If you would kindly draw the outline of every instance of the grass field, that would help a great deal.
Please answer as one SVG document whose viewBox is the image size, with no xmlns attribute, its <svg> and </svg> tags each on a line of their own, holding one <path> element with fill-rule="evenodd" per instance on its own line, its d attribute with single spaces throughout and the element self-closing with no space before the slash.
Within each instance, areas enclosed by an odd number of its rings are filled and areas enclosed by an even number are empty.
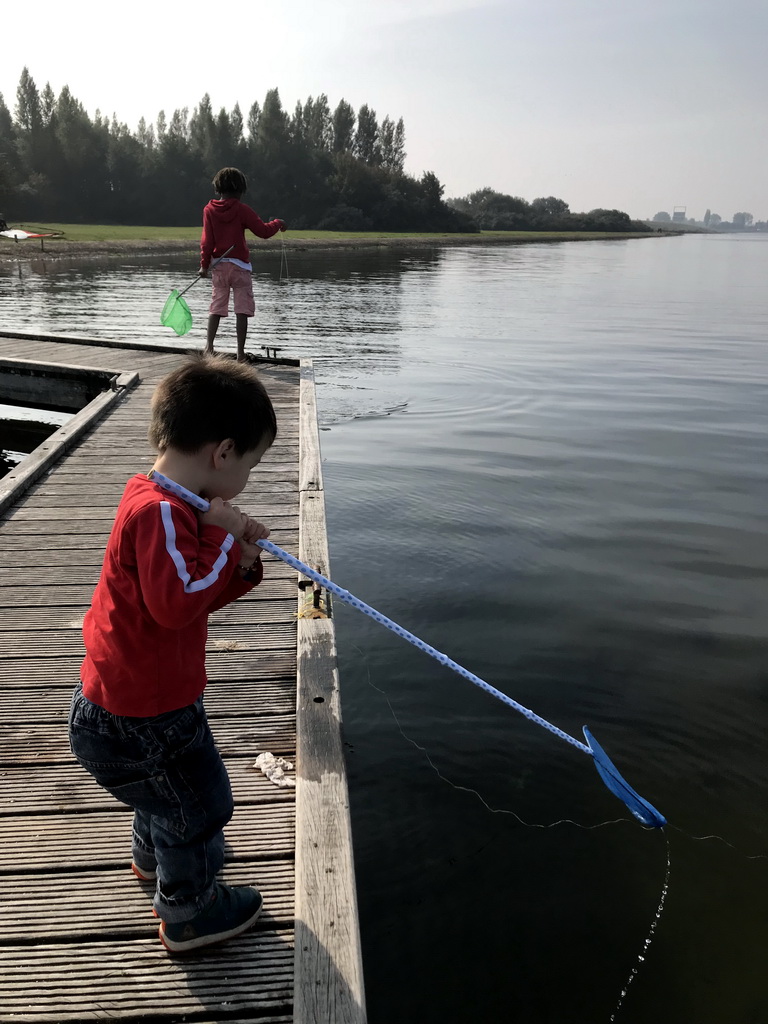
<svg viewBox="0 0 768 1024">
<path fill-rule="evenodd" d="M 101 242 L 182 241 L 186 240 L 199 242 L 201 230 L 200 226 L 192 227 L 168 227 L 78 224 L 59 224 L 55 223 L 37 224 L 26 223 L 9 225 L 31 232 L 61 232 L 67 240 L 75 242 Z"/>
<path fill-rule="evenodd" d="M 449 240 L 454 243 L 475 242 L 481 239 L 491 242 L 516 242 L 578 240 L 609 238 L 637 237 L 637 235 L 612 232 L 573 232 L 487 231 L 469 234 L 438 232 L 394 232 L 294 231 L 288 230 L 284 236 L 287 244 L 305 241 L 312 243 L 382 244 L 402 242 L 411 239 L 423 242 Z M 96 242 L 105 243 L 136 243 L 189 242 L 194 246 L 200 242 L 201 226 L 173 227 L 79 224 L 32 224 L 11 225 L 32 232 L 62 232 L 65 241 L 80 243 Z"/>
</svg>

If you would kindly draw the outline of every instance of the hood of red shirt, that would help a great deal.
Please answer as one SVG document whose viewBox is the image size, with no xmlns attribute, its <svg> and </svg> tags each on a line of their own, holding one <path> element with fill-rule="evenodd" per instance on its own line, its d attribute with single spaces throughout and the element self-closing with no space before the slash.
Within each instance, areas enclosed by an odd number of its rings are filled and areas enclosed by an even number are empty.
<svg viewBox="0 0 768 1024">
<path fill-rule="evenodd" d="M 216 217 L 219 222 L 229 222 L 236 219 L 240 200 L 233 198 L 221 199 L 212 200 L 208 203 L 208 207 L 215 212 Z"/>
</svg>

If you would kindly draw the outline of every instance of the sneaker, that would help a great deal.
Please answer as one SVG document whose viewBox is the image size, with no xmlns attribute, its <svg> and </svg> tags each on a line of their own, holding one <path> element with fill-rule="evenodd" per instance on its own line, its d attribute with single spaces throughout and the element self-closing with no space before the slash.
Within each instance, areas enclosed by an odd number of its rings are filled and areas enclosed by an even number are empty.
<svg viewBox="0 0 768 1024">
<path fill-rule="evenodd" d="M 217 882 L 211 903 L 193 918 L 182 922 L 162 922 L 159 931 L 159 937 L 166 948 L 173 952 L 184 952 L 224 941 L 240 934 L 252 926 L 262 910 L 262 898 L 257 889 L 247 886 L 231 887 Z"/>
<path fill-rule="evenodd" d="M 131 870 L 141 882 L 155 882 L 157 878 L 157 870 L 139 868 L 134 861 L 131 865 Z"/>
</svg>

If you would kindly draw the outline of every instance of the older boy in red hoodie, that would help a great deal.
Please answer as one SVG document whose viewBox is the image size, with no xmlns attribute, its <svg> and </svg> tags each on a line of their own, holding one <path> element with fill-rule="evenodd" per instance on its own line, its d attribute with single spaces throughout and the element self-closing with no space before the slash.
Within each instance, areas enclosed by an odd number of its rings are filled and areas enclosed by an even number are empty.
<svg viewBox="0 0 768 1024">
<path fill-rule="evenodd" d="M 229 295 L 232 290 L 236 320 L 237 360 L 243 362 L 249 317 L 254 316 L 255 310 L 251 276 L 252 268 L 245 236 L 246 227 L 259 238 L 267 239 L 286 228 L 285 222 L 277 218 L 265 224 L 252 209 L 240 201 L 247 188 L 247 179 L 237 168 L 225 167 L 217 172 L 212 183 L 219 198 L 211 201 L 204 207 L 200 275 L 207 278 L 212 259 L 220 260 L 212 271 L 212 296 L 209 312 L 206 352 L 212 354 L 221 317 L 229 315 Z"/>
</svg>

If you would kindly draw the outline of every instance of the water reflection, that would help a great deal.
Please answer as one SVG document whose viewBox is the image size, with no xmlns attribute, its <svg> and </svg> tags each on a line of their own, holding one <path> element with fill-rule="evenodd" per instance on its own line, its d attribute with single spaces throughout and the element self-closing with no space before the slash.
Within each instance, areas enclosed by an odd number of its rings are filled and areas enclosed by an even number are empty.
<svg viewBox="0 0 768 1024">
<path fill-rule="evenodd" d="M 406 404 L 388 391 L 385 379 L 398 373 L 403 357 L 402 336 L 434 330 L 439 304 L 434 294 L 446 254 L 439 249 L 400 254 L 378 250 L 290 252 L 287 279 L 281 273 L 279 251 L 268 250 L 254 253 L 254 288 L 257 312 L 250 325 L 248 347 L 256 352 L 264 344 L 280 346 L 283 354 L 315 359 L 319 386 L 331 393 L 321 405 L 323 426 L 358 416 L 385 415 Z M 171 288 L 182 287 L 195 277 L 195 254 L 179 256 L 54 260 L 34 259 L 27 263 L 0 263 L 0 320 L 4 328 L 159 343 L 182 348 L 203 344 L 211 282 L 201 281 L 186 293 L 194 321 L 192 333 L 181 340 L 159 324 L 159 312 Z M 221 350 L 234 350 L 234 317 L 223 322 L 217 343 Z"/>
<path fill-rule="evenodd" d="M 291 251 L 287 278 L 280 276 L 279 252 L 270 250 L 254 255 L 254 289 L 258 309 L 250 327 L 250 346 L 279 345 L 292 355 L 342 361 L 359 373 L 370 369 L 395 371 L 402 356 L 398 336 L 404 327 L 405 278 L 418 275 L 421 290 L 429 292 L 444 255 L 438 250 L 399 256 L 379 251 L 342 252 Z M 182 343 L 159 324 L 159 312 L 170 290 L 188 285 L 197 272 L 195 256 L 102 258 L 51 261 L 42 258 L 23 263 L 0 263 L 0 319 L 5 329 L 32 330 L 100 337 L 115 337 L 173 345 L 203 344 L 211 282 L 202 280 L 185 294 L 194 318 L 193 332 Z M 425 301 L 421 310 L 407 310 L 413 326 L 427 326 L 433 302 Z M 222 324 L 220 346 L 233 349 L 233 323 Z"/>
</svg>

